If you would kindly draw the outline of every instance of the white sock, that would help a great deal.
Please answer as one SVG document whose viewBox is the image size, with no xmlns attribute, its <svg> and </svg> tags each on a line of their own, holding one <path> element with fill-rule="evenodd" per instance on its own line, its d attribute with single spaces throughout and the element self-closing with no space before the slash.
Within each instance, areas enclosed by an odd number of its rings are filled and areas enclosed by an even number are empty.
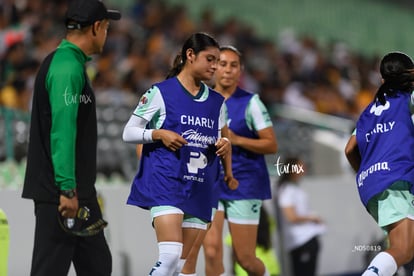
<svg viewBox="0 0 414 276">
<path fill-rule="evenodd" d="M 183 244 L 178 242 L 158 242 L 159 254 L 159 259 L 151 270 L 149 275 L 153 276 L 172 275 L 176 271 L 177 265 L 181 257 Z"/>
<path fill-rule="evenodd" d="M 380 252 L 380 253 L 376 255 L 369 265 L 367 269 L 362 275 L 363 276 L 391 276 L 395 274 L 397 270 L 397 265 L 394 259 L 389 253 L 385 252 Z"/>
<path fill-rule="evenodd" d="M 177 264 L 176 269 L 173 275 L 174 276 L 178 276 L 183 275 L 185 274 L 180 274 L 181 271 L 185 263 L 186 259 L 180 259 Z"/>
<path fill-rule="evenodd" d="M 197 276 L 197 274 L 193 273 L 195 274 L 186 274 L 180 273 L 179 276 Z"/>
<path fill-rule="evenodd" d="M 375 272 L 371 270 L 367 270 L 361 275 L 364 276 L 377 276 L 379 275 Z"/>
<path fill-rule="evenodd" d="M 265 272 L 263 276 L 270 276 L 270 274 L 267 268 L 265 266 Z"/>
</svg>

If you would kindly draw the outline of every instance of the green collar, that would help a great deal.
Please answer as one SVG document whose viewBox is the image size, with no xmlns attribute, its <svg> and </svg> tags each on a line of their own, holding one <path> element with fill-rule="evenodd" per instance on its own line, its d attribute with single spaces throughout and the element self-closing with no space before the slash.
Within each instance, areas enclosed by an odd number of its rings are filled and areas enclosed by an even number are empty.
<svg viewBox="0 0 414 276">
<path fill-rule="evenodd" d="M 79 58 L 85 63 L 93 59 L 91 57 L 86 55 L 78 46 L 71 42 L 65 39 L 63 39 L 59 45 L 58 48 L 61 49 L 68 48 L 73 49 L 78 55 L 79 53 Z"/>
</svg>

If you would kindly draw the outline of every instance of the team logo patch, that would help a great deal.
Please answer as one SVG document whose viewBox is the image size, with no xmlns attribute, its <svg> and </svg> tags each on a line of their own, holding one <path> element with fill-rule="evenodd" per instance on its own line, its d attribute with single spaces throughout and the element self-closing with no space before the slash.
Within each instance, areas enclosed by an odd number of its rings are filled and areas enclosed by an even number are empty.
<svg viewBox="0 0 414 276">
<path fill-rule="evenodd" d="M 370 110 L 370 113 L 374 113 L 376 116 L 380 116 L 381 115 L 383 111 L 388 110 L 390 108 L 390 104 L 388 100 L 385 104 L 386 105 L 382 105 L 376 106 L 376 104 L 373 104 Z"/>
<path fill-rule="evenodd" d="M 140 100 L 140 105 L 144 105 L 148 102 L 148 98 L 146 96 L 142 96 Z"/>
</svg>

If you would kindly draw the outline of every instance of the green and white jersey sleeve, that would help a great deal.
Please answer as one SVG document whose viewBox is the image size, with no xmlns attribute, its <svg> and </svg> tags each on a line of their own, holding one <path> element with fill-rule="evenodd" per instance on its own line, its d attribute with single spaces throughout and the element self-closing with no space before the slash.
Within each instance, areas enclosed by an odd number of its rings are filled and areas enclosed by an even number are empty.
<svg viewBox="0 0 414 276">
<path fill-rule="evenodd" d="M 227 106 L 226 105 L 224 101 L 223 103 L 220 110 L 219 125 L 219 130 L 220 130 L 227 124 L 228 118 Z"/>
<path fill-rule="evenodd" d="M 256 93 L 255 95 L 253 95 L 247 107 L 245 117 L 246 115 L 246 121 L 248 126 L 250 130 L 259 131 L 266 128 L 274 126 L 273 125 L 270 116 L 265 106 Z"/>
<path fill-rule="evenodd" d="M 164 101 L 162 97 L 159 88 L 155 86 L 147 90 L 140 98 L 139 103 L 134 112 L 134 115 L 138 116 L 144 119 L 149 122 L 149 128 L 154 129 L 160 129 L 160 128 L 165 120 L 166 116 L 166 110 Z"/>
<path fill-rule="evenodd" d="M 149 129 L 160 129 L 166 117 L 166 111 L 165 104 L 158 87 L 154 86 L 146 91 L 141 97 L 138 105 L 133 113 L 138 116 L 146 120 L 149 124 Z M 227 109 L 225 104 L 223 103 L 220 110 L 219 129 L 223 128 L 226 124 L 227 120 Z"/>
</svg>

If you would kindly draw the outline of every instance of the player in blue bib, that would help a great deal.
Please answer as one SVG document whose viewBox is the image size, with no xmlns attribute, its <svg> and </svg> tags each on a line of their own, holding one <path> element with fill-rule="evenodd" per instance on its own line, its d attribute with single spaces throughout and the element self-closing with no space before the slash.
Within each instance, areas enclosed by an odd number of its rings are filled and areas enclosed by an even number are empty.
<svg viewBox="0 0 414 276">
<path fill-rule="evenodd" d="M 262 200 L 271 198 L 270 183 L 269 176 L 264 158 L 264 154 L 277 152 L 277 144 L 271 121 L 267 111 L 257 94 L 249 93 L 238 86 L 242 70 L 241 53 L 231 45 L 220 48 L 220 58 L 215 78 L 215 89 L 226 98 L 226 104 L 228 112 L 229 137 L 232 143 L 232 169 L 239 183 L 238 189 L 233 190 L 224 182 L 225 177 L 221 176 L 217 185 L 214 202 L 220 202 L 212 223 L 211 227 L 207 232 L 203 245 L 206 265 L 205 270 L 205 275 L 224 275 L 223 254 L 223 243 L 222 239 L 224 219 L 226 217 L 229 223 L 229 228 L 232 238 L 232 246 L 238 264 L 250 275 L 270 275 L 261 260 L 256 255 L 256 251 L 258 228 Z M 194 275 L 195 266 L 187 262 L 183 270 L 189 275 Z M 196 261 L 199 250 L 193 250 L 189 258 Z"/>
<path fill-rule="evenodd" d="M 414 97 L 412 93 L 414 89 L 414 64 L 411 58 L 400 52 L 391 52 L 383 57 L 380 66 L 380 71 L 383 81 L 374 99 L 361 114 L 357 122 L 356 129 L 347 144 L 345 150 L 346 156 L 353 169 L 357 172 L 356 181 L 360 197 L 362 202 L 370 214 L 377 222 L 380 227 L 388 233 L 390 247 L 374 257 L 363 276 L 390 276 L 395 274 L 399 266 L 409 262 L 414 257 L 414 205 L 413 187 L 414 175 L 414 129 L 412 117 L 414 109 Z"/>
<path fill-rule="evenodd" d="M 202 33 L 195 33 L 185 43 L 179 56 L 175 59 L 173 67 L 166 80 L 155 84 L 142 96 L 138 105 L 124 129 L 123 137 L 124 141 L 143 145 L 139 170 L 133 181 L 127 203 L 146 209 L 150 208 L 159 248 L 159 258 L 148 275 L 178 275 L 182 267 L 195 239 L 200 231 L 206 231 L 207 224 L 211 221 L 213 185 L 219 177 L 220 163 L 220 155 L 225 171 L 227 182 L 233 188 L 237 187 L 237 182 L 233 177 L 231 167 L 231 149 L 229 141 L 220 135 L 226 136 L 227 132 L 224 99 L 221 95 L 211 89 L 203 82 L 211 79 L 216 69 L 219 55 L 219 44 L 209 35 Z"/>
</svg>

